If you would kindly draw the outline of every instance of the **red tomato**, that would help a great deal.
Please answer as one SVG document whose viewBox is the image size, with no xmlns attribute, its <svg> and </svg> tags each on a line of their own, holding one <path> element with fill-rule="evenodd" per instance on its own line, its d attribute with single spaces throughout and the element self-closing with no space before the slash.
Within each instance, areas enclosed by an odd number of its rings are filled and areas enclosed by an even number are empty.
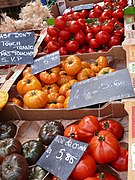
<svg viewBox="0 0 135 180">
<path fill-rule="evenodd" d="M 71 174 L 71 178 L 78 180 L 81 180 L 90 176 L 93 176 L 96 170 L 96 163 L 93 157 L 89 155 L 88 156 L 87 154 L 83 156 L 76 166 Z"/>
<path fill-rule="evenodd" d="M 119 5 L 123 8 L 125 8 L 128 4 L 128 0 L 119 0 L 118 2 L 118 6 Z"/>
<path fill-rule="evenodd" d="M 97 3 L 94 7 L 94 11 L 98 17 L 100 17 L 103 11 L 101 7 L 101 5 L 100 7 Z"/>
<path fill-rule="evenodd" d="M 117 170 L 118 171 L 127 171 L 128 169 L 128 152 L 125 148 L 121 147 L 120 148 L 120 154 L 117 160 L 112 162 L 111 161 L 111 166 Z"/>
<path fill-rule="evenodd" d="M 106 172 L 99 172 L 101 173 L 96 173 L 94 177 L 89 177 L 83 180 L 118 180 L 118 178 Z"/>
<path fill-rule="evenodd" d="M 100 44 L 107 44 L 110 38 L 110 36 L 108 32 L 104 31 L 100 31 L 96 36 L 96 38 Z"/>
<path fill-rule="evenodd" d="M 73 41 L 66 42 L 65 46 L 66 46 L 67 51 L 72 53 L 78 50 L 79 46 L 79 43 L 77 41 L 73 40 Z"/>
<path fill-rule="evenodd" d="M 79 44 L 83 44 L 85 40 L 85 34 L 81 31 L 79 31 L 76 35 L 75 33 L 74 40 L 76 40 Z"/>
<path fill-rule="evenodd" d="M 97 13 L 93 11 L 95 10 L 91 10 L 89 13 L 89 18 L 98 18 L 97 14 L 95 14 Z"/>
<path fill-rule="evenodd" d="M 81 17 L 85 19 L 87 19 L 89 15 L 89 11 L 87 10 L 82 10 L 81 13 Z"/>
<path fill-rule="evenodd" d="M 68 53 L 66 49 L 66 47 L 60 47 L 59 52 L 60 50 L 60 55 L 67 55 Z"/>
<path fill-rule="evenodd" d="M 124 33 L 120 30 L 115 30 L 113 33 L 114 36 L 117 36 L 121 39 L 123 37 Z M 124 28 L 123 27 L 123 29 L 124 29 Z"/>
<path fill-rule="evenodd" d="M 74 12 L 71 10 L 73 9 L 69 8 L 65 10 L 63 14 L 64 16 L 67 15 L 68 15 Z"/>
<path fill-rule="evenodd" d="M 52 38 L 48 35 L 50 34 L 46 34 L 45 38 L 44 39 L 45 43 L 48 44 L 51 40 L 52 42 Z"/>
<path fill-rule="evenodd" d="M 60 45 L 60 46 L 64 46 L 65 42 L 65 41 L 60 38 L 62 37 L 59 37 L 58 40 L 57 40 Z"/>
<path fill-rule="evenodd" d="M 68 21 L 73 20 L 72 14 L 67 14 L 69 15 L 65 15 L 65 19 Z"/>
<path fill-rule="evenodd" d="M 103 25 L 102 24 L 101 30 L 104 31 L 109 32 L 107 33 L 112 33 L 114 29 L 114 23 L 107 23 Z"/>
<path fill-rule="evenodd" d="M 105 8 L 103 9 L 111 9 L 109 10 L 113 9 L 113 6 L 111 2 L 105 2 L 103 7 Z"/>
<path fill-rule="evenodd" d="M 110 47 L 118 45 L 120 45 L 120 38 L 117 36 L 112 36 L 109 41 L 109 45 Z"/>
<path fill-rule="evenodd" d="M 93 24 L 91 28 L 92 33 L 96 34 L 95 35 L 99 32 L 101 31 L 101 26 L 96 24 Z"/>
<path fill-rule="evenodd" d="M 61 179 L 56 176 L 54 176 L 53 175 L 52 180 L 59 180 Z M 72 180 L 70 177 L 66 180 Z"/>
<path fill-rule="evenodd" d="M 94 35 L 92 33 L 88 33 L 86 36 L 86 42 L 90 43 L 89 42 L 92 38 L 93 40 Z"/>
<path fill-rule="evenodd" d="M 65 28 L 67 23 L 65 17 L 63 16 L 59 16 L 55 19 L 54 23 L 55 27 L 61 30 Z"/>
<path fill-rule="evenodd" d="M 122 125 L 114 120 L 108 119 L 110 120 L 104 120 L 99 122 L 100 128 L 103 130 L 107 130 L 111 132 L 111 134 L 112 132 L 114 136 L 119 140 L 122 138 L 124 130 Z"/>
<path fill-rule="evenodd" d="M 98 41 L 98 40 L 93 38 L 93 40 L 92 38 L 89 42 L 89 44 L 91 48 L 95 48 L 95 49 L 100 47 L 100 45 Z"/>
<path fill-rule="evenodd" d="M 94 116 L 86 116 L 82 119 L 81 119 L 80 123 L 78 125 L 78 132 L 79 140 L 84 141 L 82 142 L 87 142 L 91 140 L 91 139 L 94 135 L 94 133 L 98 132 L 100 129 L 99 123 L 97 118 Z"/>
<path fill-rule="evenodd" d="M 86 26 L 84 30 L 84 32 L 85 34 L 92 33 L 92 31 L 90 27 L 88 26 Z"/>
<path fill-rule="evenodd" d="M 74 53 L 77 54 L 83 54 L 85 52 L 81 49 L 79 49 Z"/>
<path fill-rule="evenodd" d="M 81 18 L 81 13 L 79 12 L 75 12 L 71 14 L 73 15 L 72 16 L 75 21 Z"/>
<path fill-rule="evenodd" d="M 87 52 L 88 47 L 86 45 L 82 45 L 81 49 L 82 49 L 84 53 Z"/>
<path fill-rule="evenodd" d="M 89 144 L 90 146 L 89 145 L 90 152 L 91 154 L 94 158 L 99 164 L 103 164 L 108 163 L 114 161 L 119 157 L 120 151 L 120 147 L 118 141 L 112 133 L 106 130 L 102 130 L 100 131 L 99 131 L 97 136 L 94 136 L 91 140 Z"/>
<path fill-rule="evenodd" d="M 59 38 L 60 36 L 62 40 L 63 39 L 65 41 L 69 39 L 70 39 L 71 34 L 68 30 L 64 29 L 60 31 L 59 34 Z"/>
<path fill-rule="evenodd" d="M 69 26 L 70 30 L 70 32 L 74 34 L 79 32 L 81 28 L 80 24 L 76 21 L 72 21 Z"/>
<path fill-rule="evenodd" d="M 78 19 L 77 21 L 80 25 L 82 30 L 83 29 L 86 27 L 85 22 L 85 20 L 83 19 Z"/>
<path fill-rule="evenodd" d="M 100 17 L 100 21 L 103 22 L 106 20 L 112 19 L 111 18 L 111 11 L 107 10 L 105 11 L 104 9 L 104 11 Z"/>
<path fill-rule="evenodd" d="M 56 27 L 50 26 L 47 28 L 47 33 L 48 33 L 50 37 L 58 37 L 59 36 L 59 32 L 58 29 L 54 28 Z"/>
<path fill-rule="evenodd" d="M 59 43 L 52 41 L 51 41 L 47 44 L 47 48 L 50 53 L 55 51 L 59 50 L 60 46 Z"/>
<path fill-rule="evenodd" d="M 69 126 L 65 129 L 64 134 L 64 136 L 70 138 L 77 140 L 78 140 L 78 130 L 77 132 L 78 128 L 78 125 L 74 124 L 73 124 Z"/>
<path fill-rule="evenodd" d="M 96 50 L 92 48 L 88 48 L 87 53 L 97 52 L 96 51 Z"/>
<path fill-rule="evenodd" d="M 123 9 L 120 9 L 120 8 L 116 10 L 112 13 L 112 17 L 116 18 L 121 19 L 124 17 L 124 13 Z"/>
</svg>

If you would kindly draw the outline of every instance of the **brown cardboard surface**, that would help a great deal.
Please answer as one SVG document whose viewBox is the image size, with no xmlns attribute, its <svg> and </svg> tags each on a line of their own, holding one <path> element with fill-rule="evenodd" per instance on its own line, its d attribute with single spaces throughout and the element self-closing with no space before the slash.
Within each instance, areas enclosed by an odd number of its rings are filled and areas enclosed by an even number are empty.
<svg viewBox="0 0 135 180">
<path fill-rule="evenodd" d="M 85 109 L 79 110 L 77 110 L 73 115 L 72 111 L 67 112 L 70 114 L 70 115 L 66 117 L 66 113 L 64 111 L 61 117 L 56 116 L 52 114 L 53 119 L 48 119 L 49 120 L 55 120 L 59 121 L 66 127 L 71 124 L 79 120 L 83 117 L 87 115 L 95 115 L 97 116 L 99 120 L 106 119 L 111 119 L 111 118 L 122 124 L 122 125 L 124 128 L 124 135 L 121 141 L 119 142 L 128 142 L 128 117 L 126 112 L 124 108 L 124 104 L 120 102 L 117 102 L 113 103 L 109 103 L 102 108 L 97 108 L 96 110 L 90 109 L 89 109 L 86 111 Z M 29 119 L 25 119 L 25 121 L 19 121 L 21 120 L 11 121 L 17 125 L 17 131 L 16 138 L 20 140 L 21 143 L 23 143 L 29 140 L 34 139 L 38 139 L 38 136 L 40 129 L 47 119 L 40 119 L 38 120 L 40 121 L 26 121 Z M 109 170 L 109 167 L 105 165 L 104 168 L 102 165 L 102 170 L 109 172 L 113 174 L 114 174 L 118 173 L 120 177 L 119 179 L 123 180 L 127 180 L 127 172 L 112 172 L 112 169 Z M 32 114 L 29 114 L 29 116 L 32 116 Z M 59 113 L 60 114 L 61 114 L 60 110 Z M 65 118 L 65 119 L 63 118 L 64 116 Z"/>
<path fill-rule="evenodd" d="M 85 0 L 73 1 L 65 0 L 66 6 L 67 8 L 77 6 L 82 4 L 86 4 L 95 3 L 102 2 L 102 0 Z M 51 14 L 55 17 L 56 17 L 60 15 L 59 10 L 57 4 L 56 4 L 52 6 L 50 12 L 51 10 Z"/>
</svg>

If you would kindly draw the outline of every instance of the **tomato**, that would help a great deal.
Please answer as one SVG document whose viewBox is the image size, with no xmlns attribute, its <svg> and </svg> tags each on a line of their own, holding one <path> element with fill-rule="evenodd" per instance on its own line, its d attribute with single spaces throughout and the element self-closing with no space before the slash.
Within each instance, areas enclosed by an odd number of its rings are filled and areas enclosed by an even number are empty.
<svg viewBox="0 0 135 180">
<path fill-rule="evenodd" d="M 94 11 L 98 17 L 100 17 L 102 13 L 103 12 L 102 7 L 97 4 L 94 6 Z"/>
<path fill-rule="evenodd" d="M 84 53 L 87 52 L 88 47 L 84 44 L 81 46 L 81 50 L 82 49 Z"/>
<path fill-rule="evenodd" d="M 87 53 L 97 52 L 96 51 L 96 50 L 92 48 L 88 48 Z"/>
<path fill-rule="evenodd" d="M 110 35 L 105 31 L 101 31 L 96 35 L 96 39 L 98 40 L 98 43 L 103 44 L 107 44 L 110 38 Z"/>
<path fill-rule="evenodd" d="M 78 49 L 75 53 L 76 54 L 83 54 L 84 53 L 82 49 Z"/>
<path fill-rule="evenodd" d="M 42 88 L 43 91 L 47 93 L 45 94 L 53 93 L 51 92 L 55 93 L 53 92 L 58 93 L 59 92 L 59 88 L 57 84 L 53 84 L 49 85 L 44 85 Z"/>
<path fill-rule="evenodd" d="M 86 41 L 88 44 L 90 40 L 93 39 L 94 35 L 92 33 L 88 33 L 87 35 L 86 33 Z"/>
<path fill-rule="evenodd" d="M 59 180 L 61 179 L 56 176 L 54 176 L 53 175 L 52 180 Z M 66 180 L 72 180 L 70 177 Z M 50 180 L 50 179 L 49 178 L 49 180 Z"/>
<path fill-rule="evenodd" d="M 22 78 L 24 79 L 22 79 L 18 82 L 16 86 L 17 90 L 19 93 L 19 94 L 23 95 L 27 93 L 28 91 L 33 90 L 41 90 L 42 86 L 38 79 L 33 75 L 31 74 L 27 74 L 27 75 Z"/>
<path fill-rule="evenodd" d="M 97 13 L 93 11 L 95 10 L 91 10 L 89 13 L 89 18 L 98 18 L 97 14 L 95 14 Z"/>
<path fill-rule="evenodd" d="M 73 20 L 72 14 L 69 14 L 64 16 L 67 22 L 68 21 Z"/>
<path fill-rule="evenodd" d="M 51 35 L 50 37 L 49 34 L 46 34 L 45 38 L 44 39 L 45 43 L 47 44 L 51 41 L 52 41 Z"/>
<path fill-rule="evenodd" d="M 55 67 L 50 69 L 49 69 L 45 71 L 43 71 L 39 74 L 40 80 L 44 82 L 46 84 L 52 84 L 58 81 L 59 75 L 58 73 L 60 72 L 60 68 L 59 67 Z"/>
<path fill-rule="evenodd" d="M 97 76 L 100 76 L 111 72 L 115 72 L 116 70 L 112 68 L 108 67 L 104 67 L 106 68 L 102 68 L 97 74 Z"/>
<path fill-rule="evenodd" d="M 96 34 L 95 35 L 99 32 L 101 31 L 101 26 L 96 24 L 93 24 L 91 28 L 92 33 Z"/>
<path fill-rule="evenodd" d="M 128 152 L 125 148 L 121 147 L 120 148 L 120 154 L 117 160 L 112 162 L 111 161 L 111 166 L 117 170 L 118 171 L 127 171 L 128 169 Z"/>
<path fill-rule="evenodd" d="M 85 28 L 85 20 L 83 19 L 78 19 L 77 21 L 80 25 L 82 30 L 83 29 Z"/>
<path fill-rule="evenodd" d="M 64 63 L 64 68 L 67 74 L 70 75 L 76 75 L 81 69 L 81 61 L 78 57 L 74 55 L 71 55 L 67 57 Z"/>
<path fill-rule="evenodd" d="M 63 39 L 65 41 L 69 39 L 70 39 L 71 34 L 68 30 L 64 29 L 60 31 L 59 36 L 59 38 L 60 36 L 62 40 Z"/>
<path fill-rule="evenodd" d="M 94 177 L 89 177 L 83 180 L 118 180 L 118 178 L 117 177 L 112 175 L 107 172 L 99 172 L 101 173 L 96 173 Z"/>
<path fill-rule="evenodd" d="M 65 28 L 67 23 L 65 17 L 63 16 L 59 16 L 55 19 L 54 23 L 55 27 L 59 29 L 60 30 L 61 30 Z"/>
<path fill-rule="evenodd" d="M 44 92 L 40 90 L 33 90 L 29 91 L 25 94 L 23 98 L 24 104 L 26 107 L 35 109 L 36 108 L 43 108 L 47 102 L 48 101 L 47 94 Z"/>
<path fill-rule="evenodd" d="M 103 5 L 104 9 L 109 9 L 109 10 L 113 9 L 113 6 L 111 2 L 104 2 L 104 7 Z"/>
<path fill-rule="evenodd" d="M 59 52 L 60 50 L 60 55 L 67 55 L 68 53 L 66 47 L 60 47 Z"/>
<path fill-rule="evenodd" d="M 84 10 L 81 11 L 81 16 L 82 18 L 87 19 L 89 15 L 89 11 L 84 9 Z"/>
<path fill-rule="evenodd" d="M 59 90 L 59 93 L 65 96 L 66 97 L 68 97 L 70 94 L 72 86 L 74 83 L 79 82 L 77 80 L 73 79 L 68 82 L 62 85 Z"/>
<path fill-rule="evenodd" d="M 100 131 L 99 131 L 97 136 L 94 136 L 91 140 L 89 144 L 90 152 L 91 154 L 94 158 L 99 164 L 103 164 L 108 163 L 114 161 L 119 157 L 120 151 L 120 147 L 118 141 L 112 133 L 106 130 L 102 130 Z"/>
<path fill-rule="evenodd" d="M 118 9 L 114 11 L 113 10 L 112 17 L 116 18 L 121 19 L 124 17 L 124 13 L 123 9 L 118 8 L 120 9 Z"/>
<path fill-rule="evenodd" d="M 72 79 L 74 79 L 74 76 L 67 75 L 66 71 L 62 70 L 61 72 L 60 70 L 59 76 L 59 80 L 58 78 L 57 84 L 60 86 L 68 82 Z"/>
<path fill-rule="evenodd" d="M 72 21 L 69 26 L 70 32 L 74 34 L 80 31 L 81 30 L 81 26 L 80 26 L 79 22 L 75 21 Z"/>
<path fill-rule="evenodd" d="M 2 163 L 1 170 L 1 178 L 4 180 L 14 179 L 15 180 L 27 180 L 29 172 L 29 169 L 28 164 L 25 158 L 22 156 L 18 154 L 13 153 L 13 154 L 10 155 L 6 157 Z"/>
<path fill-rule="evenodd" d="M 104 31 L 109 32 L 107 33 L 112 33 L 112 32 L 114 29 L 114 24 L 112 23 L 107 23 L 103 25 L 102 24 L 101 30 Z"/>
<path fill-rule="evenodd" d="M 65 45 L 65 41 L 63 39 L 62 40 L 60 36 L 57 41 L 58 42 L 60 46 L 64 46 Z"/>
<path fill-rule="evenodd" d="M 118 45 L 120 45 L 120 38 L 117 36 L 112 36 L 109 41 L 109 45 L 110 47 Z"/>
<path fill-rule="evenodd" d="M 124 34 L 121 30 L 115 30 L 113 33 L 113 35 L 119 37 L 121 39 Z M 122 29 L 124 29 L 123 27 Z"/>
<path fill-rule="evenodd" d="M 38 180 L 36 179 L 40 180 L 44 180 L 43 179 L 47 174 L 46 180 L 50 180 L 51 179 L 51 175 L 47 175 L 48 172 L 39 166 L 37 164 L 36 166 L 29 168 L 29 176 L 28 180 Z"/>
<path fill-rule="evenodd" d="M 100 129 L 99 123 L 97 118 L 94 116 L 86 116 L 82 119 L 81 119 L 80 123 L 78 125 L 78 132 L 79 140 L 84 141 L 82 142 L 87 142 L 91 140 L 91 139 L 94 135 L 94 133 L 98 132 Z"/>
<path fill-rule="evenodd" d="M 1 164 L 5 157 L 13 153 L 17 153 L 20 154 L 21 152 L 21 144 L 19 140 L 12 138 L 6 138 L 2 140 L 0 140 L 0 164 Z"/>
<path fill-rule="evenodd" d="M 105 10 L 107 11 L 104 11 L 100 17 L 100 21 L 103 22 L 106 20 L 112 19 L 111 18 L 111 13 L 112 15 L 111 11 L 107 10 L 109 11 Z"/>
<path fill-rule="evenodd" d="M 122 8 L 124 8 L 128 5 L 128 1 L 126 0 L 119 0 L 118 3 L 118 5 L 122 6 Z"/>
<path fill-rule="evenodd" d="M 80 71 L 79 72 L 77 75 L 77 80 L 80 81 L 84 80 L 89 79 L 95 76 L 95 73 L 92 69 L 88 68 L 84 68 Z"/>
<path fill-rule="evenodd" d="M 72 53 L 78 50 L 79 46 L 79 43 L 77 41 L 73 40 L 66 42 L 66 44 L 65 45 L 68 52 Z"/>
<path fill-rule="evenodd" d="M 67 127 L 66 128 L 64 132 L 64 136 L 70 138 L 77 140 L 78 140 L 78 134 L 77 129 L 78 131 L 78 125 L 74 124 L 72 124 Z"/>
<path fill-rule="evenodd" d="M 55 51 L 59 50 L 60 46 L 60 44 L 54 41 L 50 41 L 47 45 L 47 48 L 50 53 Z"/>
<path fill-rule="evenodd" d="M 84 32 L 85 34 L 92 33 L 92 31 L 90 27 L 88 26 L 86 26 L 84 30 Z"/>
<path fill-rule="evenodd" d="M 80 44 L 83 44 L 85 40 L 85 34 L 81 31 L 79 31 L 76 35 L 75 33 L 74 40 L 76 41 Z"/>
<path fill-rule="evenodd" d="M 73 11 L 72 16 L 75 21 L 81 18 L 81 13 L 79 12 L 74 12 Z"/>
<path fill-rule="evenodd" d="M 78 180 L 81 180 L 86 178 L 90 176 L 93 176 L 96 170 L 96 163 L 93 157 L 87 154 L 83 156 L 76 166 L 71 174 L 71 178 Z"/>
<path fill-rule="evenodd" d="M 14 97 L 12 98 L 11 99 L 10 97 L 9 102 L 13 102 L 12 103 L 17 105 L 18 106 L 22 107 L 23 103 L 22 105 L 22 100 L 21 102 L 18 98 Z"/>
<path fill-rule="evenodd" d="M 100 42 L 99 44 L 98 40 L 93 38 L 93 40 L 92 38 L 89 42 L 90 47 L 93 48 L 99 48 L 100 46 Z"/>
<path fill-rule="evenodd" d="M 102 130 L 107 130 L 114 134 L 114 135 L 119 141 L 122 137 L 124 132 L 124 129 L 122 125 L 114 120 L 108 119 L 110 120 L 104 120 L 100 122 L 99 123 L 100 126 Z"/>
<path fill-rule="evenodd" d="M 56 28 L 52 26 L 48 26 L 47 30 L 47 34 L 48 33 L 50 37 L 58 37 L 59 36 L 59 32 L 57 28 L 56 30 Z"/>
<path fill-rule="evenodd" d="M 15 134 L 16 136 L 17 127 L 14 123 L 10 122 L 1 122 L 0 125 L 0 140 L 7 138 L 14 138 Z"/>
<path fill-rule="evenodd" d="M 42 127 L 41 128 L 39 134 L 39 138 L 42 143 L 46 146 L 48 146 L 57 135 L 59 135 L 63 136 L 64 134 L 64 127 L 60 122 L 56 121 L 46 121 Z"/>
<path fill-rule="evenodd" d="M 46 106 L 44 107 L 49 108 L 56 108 L 54 109 L 59 108 L 63 108 L 64 106 L 65 96 L 55 92 L 51 92 L 53 93 L 49 93 L 48 96 L 48 102 Z"/>
</svg>

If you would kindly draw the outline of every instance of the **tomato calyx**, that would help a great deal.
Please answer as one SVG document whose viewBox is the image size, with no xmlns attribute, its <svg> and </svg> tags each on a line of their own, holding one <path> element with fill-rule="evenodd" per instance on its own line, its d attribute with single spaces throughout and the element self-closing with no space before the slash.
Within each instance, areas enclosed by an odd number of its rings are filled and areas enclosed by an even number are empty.
<svg viewBox="0 0 135 180">
<path fill-rule="evenodd" d="M 33 90 L 31 93 L 32 96 L 35 96 L 36 94 L 37 93 Z"/>
<path fill-rule="evenodd" d="M 98 137 L 98 140 L 102 142 L 103 141 L 105 140 L 105 137 L 102 135 Z"/>
<path fill-rule="evenodd" d="M 49 104 L 57 104 L 57 103 L 54 99 L 54 101 L 49 102 Z"/>
<path fill-rule="evenodd" d="M 31 83 L 30 79 L 27 79 L 26 82 L 26 84 L 30 84 Z"/>
<path fill-rule="evenodd" d="M 107 129 L 109 128 L 109 124 L 106 120 L 104 123 L 104 128 Z"/>
<path fill-rule="evenodd" d="M 75 137 L 75 133 L 71 133 L 70 136 L 73 140 Z"/>
<path fill-rule="evenodd" d="M 71 65 L 73 63 L 72 59 L 71 62 L 70 60 L 68 64 Z"/>
<path fill-rule="evenodd" d="M 95 131 L 94 136 L 98 136 L 98 132 L 96 132 Z"/>
<path fill-rule="evenodd" d="M 52 72 L 49 68 L 48 70 L 46 70 L 50 75 Z"/>
<path fill-rule="evenodd" d="M 100 173 L 99 175 L 99 179 L 104 180 L 105 178 L 105 174 L 104 173 Z"/>
</svg>

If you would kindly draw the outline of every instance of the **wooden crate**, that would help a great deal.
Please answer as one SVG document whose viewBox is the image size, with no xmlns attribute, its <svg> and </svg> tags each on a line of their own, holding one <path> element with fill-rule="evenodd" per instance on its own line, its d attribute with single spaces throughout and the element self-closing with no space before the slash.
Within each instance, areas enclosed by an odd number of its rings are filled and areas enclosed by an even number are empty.
<svg viewBox="0 0 135 180">
<path fill-rule="evenodd" d="M 13 7 L 18 6 L 20 6 L 30 1 L 28 0 L 0 0 L 0 9 Z"/>
</svg>

